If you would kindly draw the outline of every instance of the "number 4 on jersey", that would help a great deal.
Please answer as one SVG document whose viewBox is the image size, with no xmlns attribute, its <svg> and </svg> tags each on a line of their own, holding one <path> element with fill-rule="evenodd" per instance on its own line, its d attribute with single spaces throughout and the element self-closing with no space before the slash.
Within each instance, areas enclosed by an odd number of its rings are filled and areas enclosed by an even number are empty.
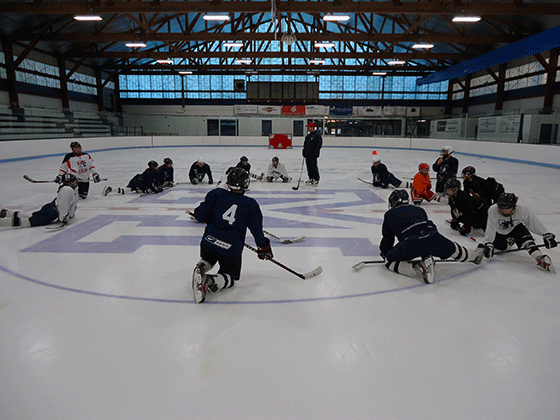
<svg viewBox="0 0 560 420">
<path fill-rule="evenodd" d="M 227 221 L 230 225 L 233 225 L 235 221 L 235 216 L 237 209 L 237 204 L 233 204 L 222 216 L 223 219 Z"/>
</svg>

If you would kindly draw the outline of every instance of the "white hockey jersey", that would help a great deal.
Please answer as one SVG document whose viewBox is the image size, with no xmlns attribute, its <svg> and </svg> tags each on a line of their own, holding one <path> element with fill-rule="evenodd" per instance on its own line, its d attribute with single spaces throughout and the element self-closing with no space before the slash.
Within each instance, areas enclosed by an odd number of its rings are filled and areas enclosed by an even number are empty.
<svg viewBox="0 0 560 420">
<path fill-rule="evenodd" d="M 285 167 L 282 163 L 278 162 L 278 164 L 276 168 L 272 163 L 269 164 L 267 172 L 267 177 L 273 177 L 276 179 L 280 177 L 280 176 L 288 178 L 288 174 L 287 171 Z"/>
<path fill-rule="evenodd" d="M 79 157 L 73 153 L 68 153 L 63 160 L 60 168 L 59 175 L 63 175 L 66 173 L 70 173 L 76 176 L 80 182 L 89 182 L 90 171 L 93 174 L 97 174 L 97 170 L 95 168 L 93 160 L 88 153 L 82 153 Z"/>
<path fill-rule="evenodd" d="M 55 203 L 57 207 L 59 214 L 59 220 L 62 221 L 66 218 L 69 219 L 74 218 L 77 207 L 78 199 L 78 190 L 71 187 L 66 184 L 59 189 Z"/>
<path fill-rule="evenodd" d="M 509 233 L 518 225 L 522 223 L 525 225 L 530 232 L 540 235 L 544 235 L 545 233 L 549 232 L 543 224 L 533 213 L 530 209 L 521 205 L 517 205 L 513 214 L 511 215 L 505 216 L 500 213 L 496 204 L 493 204 L 488 211 L 488 219 L 484 241 L 486 243 L 494 241 L 496 233 L 503 235 L 507 235 Z"/>
</svg>

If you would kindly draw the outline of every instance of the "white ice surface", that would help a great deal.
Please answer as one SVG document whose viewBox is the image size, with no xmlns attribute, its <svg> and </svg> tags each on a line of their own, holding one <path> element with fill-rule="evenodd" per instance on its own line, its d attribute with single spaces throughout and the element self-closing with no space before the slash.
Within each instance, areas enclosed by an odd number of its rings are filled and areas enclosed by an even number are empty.
<svg viewBox="0 0 560 420">
<path fill-rule="evenodd" d="M 525 251 L 496 257 L 480 266 L 456 263 L 438 264 L 433 286 L 388 271 L 381 265 L 369 265 L 356 272 L 350 267 L 358 261 L 379 258 L 360 249 L 367 239 L 376 247 L 380 238 L 380 223 L 390 190 L 375 189 L 379 202 L 356 202 L 357 192 L 373 190 L 356 177 L 370 181 L 371 148 L 323 148 L 319 163 L 322 178 L 318 189 L 304 185 L 293 191 L 301 166 L 301 149 L 283 150 L 243 147 L 170 147 L 91 153 L 101 175 L 110 181 L 91 185 L 89 199 L 80 201 L 75 221 L 61 232 L 48 232 L 44 227 L 0 230 L 0 420 L 119 419 L 442 419 L 560 419 L 560 276 L 539 270 Z M 232 289 L 208 297 L 206 304 L 194 305 L 190 285 L 191 272 L 198 259 L 198 245 L 168 244 L 172 237 L 200 237 L 203 227 L 187 218 L 185 199 L 203 199 L 209 185 L 180 185 L 158 197 L 100 195 L 104 185 L 123 186 L 152 159 L 162 162 L 167 155 L 175 161 L 176 181 L 187 181 L 187 169 L 200 155 L 205 157 L 217 178 L 242 155 L 248 156 L 255 173 L 264 172 L 272 156 L 278 155 L 294 179 L 291 184 L 252 182 L 250 196 L 271 202 L 262 206 L 265 228 L 284 239 L 305 235 L 308 240 L 289 246 L 272 241 L 275 259 L 302 273 L 321 265 L 324 273 L 306 282 L 245 250 L 241 281 Z M 457 155 L 461 166 L 474 165 L 481 176 L 494 176 L 529 206 L 552 232 L 560 235 L 558 169 Z M 32 184 L 21 178 L 54 179 L 61 156 L 0 164 L 0 206 L 14 210 L 34 210 L 53 199 L 55 184 Z M 377 149 L 389 169 L 403 180 L 414 176 L 419 162 L 434 163 L 438 152 Z M 90 243 L 112 244 L 124 237 L 123 246 L 138 237 L 162 237 L 166 244 L 144 245 L 133 252 L 87 252 Z M 450 216 L 446 205 L 430 203 L 423 206 L 444 235 L 472 249 L 477 244 L 451 230 L 443 221 Z M 104 216 L 116 219 L 85 237 L 73 238 L 72 233 Z M 174 226 L 148 226 L 132 220 L 138 216 L 172 217 Z M 559 248 L 546 251 L 560 270 Z M 24 249 L 42 244 L 50 242 L 52 249 L 30 252 Z M 332 237 L 348 249 L 323 245 Z M 293 227 L 302 223 L 318 224 L 322 227 Z M 70 242 L 74 252 L 62 251 Z M 482 231 L 472 232 L 480 242 Z"/>
</svg>

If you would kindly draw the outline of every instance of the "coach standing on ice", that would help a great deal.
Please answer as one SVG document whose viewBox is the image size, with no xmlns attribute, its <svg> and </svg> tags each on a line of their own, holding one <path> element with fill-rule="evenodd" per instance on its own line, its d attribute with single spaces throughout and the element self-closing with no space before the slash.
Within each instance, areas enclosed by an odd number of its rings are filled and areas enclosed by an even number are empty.
<svg viewBox="0 0 560 420">
<path fill-rule="evenodd" d="M 311 121 L 307 126 L 309 132 L 305 138 L 303 146 L 303 154 L 304 159 L 305 157 L 309 180 L 305 182 L 313 186 L 317 186 L 320 178 L 317 160 L 318 160 L 323 141 L 322 142 L 322 137 L 317 131 L 315 123 Z"/>
</svg>

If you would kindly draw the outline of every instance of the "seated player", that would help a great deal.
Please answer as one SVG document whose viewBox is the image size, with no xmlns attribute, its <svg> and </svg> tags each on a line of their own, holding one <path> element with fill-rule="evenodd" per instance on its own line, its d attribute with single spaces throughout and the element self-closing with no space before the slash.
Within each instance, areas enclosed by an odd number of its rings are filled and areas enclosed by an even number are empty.
<svg viewBox="0 0 560 420">
<path fill-rule="evenodd" d="M 118 187 L 116 193 L 121 194 L 127 194 L 133 192 L 139 192 L 153 194 L 159 193 L 163 191 L 162 185 L 159 183 L 158 170 L 158 163 L 152 159 L 148 164 L 148 168 L 141 174 L 137 174 L 131 179 L 126 187 Z M 106 186 L 103 191 L 103 196 L 106 196 L 114 190 L 111 186 Z"/>
<path fill-rule="evenodd" d="M 288 176 L 287 170 L 283 164 L 279 162 L 279 157 L 273 157 L 271 163 L 268 168 L 267 173 L 266 179 L 269 183 L 279 179 L 286 183 L 291 181 L 292 178 Z"/>
<path fill-rule="evenodd" d="M 441 203 L 441 196 L 436 195 L 432 190 L 432 186 L 429 173 L 429 165 L 426 163 L 421 163 L 419 166 L 419 172 L 415 176 L 413 180 L 411 192 L 412 203 L 419 206 L 424 199 L 428 202 L 434 200 Z"/>
</svg>

